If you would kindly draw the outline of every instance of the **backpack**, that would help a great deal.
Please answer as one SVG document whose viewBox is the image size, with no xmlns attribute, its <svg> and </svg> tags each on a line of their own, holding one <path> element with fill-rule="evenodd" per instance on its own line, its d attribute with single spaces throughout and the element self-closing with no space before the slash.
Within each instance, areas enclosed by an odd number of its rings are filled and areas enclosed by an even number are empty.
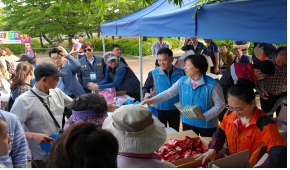
<svg viewBox="0 0 290 170">
<path fill-rule="evenodd" d="M 15 68 L 13 64 L 14 63 L 8 62 L 10 61 L 5 60 L 7 67 L 7 71 L 12 74 L 15 74 Z"/>
</svg>

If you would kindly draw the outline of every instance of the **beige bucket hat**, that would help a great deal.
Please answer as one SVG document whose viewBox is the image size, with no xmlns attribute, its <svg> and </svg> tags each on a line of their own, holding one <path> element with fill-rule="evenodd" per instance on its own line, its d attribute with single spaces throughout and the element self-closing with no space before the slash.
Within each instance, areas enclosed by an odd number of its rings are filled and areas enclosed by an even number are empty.
<svg viewBox="0 0 290 170">
<path fill-rule="evenodd" d="M 159 120 L 154 116 L 152 116 L 152 112 L 146 107 L 141 105 L 125 105 L 115 110 L 112 116 L 108 117 L 104 120 L 102 128 L 110 131 L 118 139 L 119 147 L 119 153 L 132 153 L 139 154 L 152 153 L 159 149 L 164 143 L 166 139 L 167 134 L 165 128 Z"/>
</svg>

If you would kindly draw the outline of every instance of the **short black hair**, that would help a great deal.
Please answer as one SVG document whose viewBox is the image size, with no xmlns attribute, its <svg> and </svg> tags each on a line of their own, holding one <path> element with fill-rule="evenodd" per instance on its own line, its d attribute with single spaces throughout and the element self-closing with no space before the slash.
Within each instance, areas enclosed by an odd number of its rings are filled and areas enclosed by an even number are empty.
<svg viewBox="0 0 290 170">
<path fill-rule="evenodd" d="M 208 63 L 206 59 L 203 55 L 199 54 L 193 54 L 195 55 L 190 55 L 185 58 L 184 62 L 187 62 L 185 61 L 190 60 L 193 65 L 200 70 L 202 74 L 205 74 L 208 68 Z"/>
<path fill-rule="evenodd" d="M 168 48 L 164 48 L 160 49 L 157 53 L 157 55 L 162 54 L 167 54 L 168 57 L 173 57 L 173 52 Z"/>
<path fill-rule="evenodd" d="M 99 113 L 103 113 L 107 112 L 108 108 L 107 103 L 104 98 L 104 97 L 100 95 L 97 93 L 86 93 L 88 94 L 84 94 L 74 99 L 73 103 L 71 108 L 76 111 L 94 110 L 97 114 Z"/>
<path fill-rule="evenodd" d="M 275 57 L 276 56 L 277 57 L 280 52 L 284 50 L 288 51 L 287 50 L 285 47 L 279 47 L 276 51 Z"/>
<path fill-rule="evenodd" d="M 220 47 L 225 46 L 227 49 L 228 47 L 229 46 L 225 43 L 223 44 L 221 44 Z"/>
<path fill-rule="evenodd" d="M 52 48 L 49 52 L 49 57 L 51 57 L 51 54 L 54 53 L 60 54 L 60 50 L 59 52 L 58 48 Z"/>
<path fill-rule="evenodd" d="M 120 46 L 116 44 L 113 44 L 110 48 L 110 49 L 112 52 L 114 48 L 119 47 L 120 49 Z"/>
<path fill-rule="evenodd" d="M 62 135 L 53 142 L 50 151 L 50 153 L 45 161 L 47 167 L 52 168 L 110 168 L 117 168 L 117 162 L 118 150 L 119 148 L 117 139 L 110 131 L 98 128 L 95 124 L 86 122 L 72 125 L 67 128 Z"/>
<path fill-rule="evenodd" d="M 239 78 L 237 84 L 229 88 L 227 95 L 227 99 L 230 95 L 231 96 L 238 98 L 240 100 L 244 101 L 249 104 L 250 103 L 254 100 L 255 100 L 255 94 L 253 90 L 254 86 L 255 88 L 255 83 L 254 83 L 248 79 L 244 78 Z"/>
<path fill-rule="evenodd" d="M 78 36 L 83 38 L 83 35 L 80 35 Z"/>
<path fill-rule="evenodd" d="M 264 74 L 270 75 L 275 74 L 275 66 L 273 62 L 269 60 L 263 60 L 265 61 L 257 62 L 254 64 L 252 66 L 253 69 L 259 69 L 263 75 Z"/>
</svg>

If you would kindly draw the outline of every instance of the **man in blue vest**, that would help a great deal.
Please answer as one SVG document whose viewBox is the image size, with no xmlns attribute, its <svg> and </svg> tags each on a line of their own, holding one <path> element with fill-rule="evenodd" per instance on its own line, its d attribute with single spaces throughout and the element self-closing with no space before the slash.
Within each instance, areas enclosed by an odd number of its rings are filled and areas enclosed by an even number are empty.
<svg viewBox="0 0 290 170">
<path fill-rule="evenodd" d="M 136 101 L 140 101 L 140 82 L 132 70 L 126 65 L 121 61 L 119 61 L 115 53 L 114 53 L 110 51 L 110 52 L 105 53 L 104 57 L 106 65 L 106 75 L 105 79 L 101 82 L 97 83 L 91 83 L 87 86 L 90 90 L 94 90 L 101 89 L 117 87 L 116 88 L 117 91 L 127 91 L 127 95 L 131 97 L 135 98 Z"/>
<path fill-rule="evenodd" d="M 173 56 L 173 52 L 168 48 L 162 48 L 164 49 L 160 49 L 157 53 L 159 67 L 156 69 L 149 72 L 148 77 L 143 88 L 143 93 L 145 97 L 149 95 L 151 88 L 154 91 L 153 96 L 155 96 L 160 93 L 168 89 L 175 83 L 183 76 L 184 76 L 184 71 L 181 69 L 177 68 L 172 65 L 173 60 L 174 60 Z M 173 98 L 169 100 L 154 105 L 154 106 L 157 110 L 158 114 L 158 118 L 166 127 L 168 122 L 170 127 L 174 128 L 177 131 L 179 131 L 180 117 L 180 113 L 178 109 L 173 105 L 178 102 L 179 102 L 179 97 L 178 95 Z"/>
<path fill-rule="evenodd" d="M 88 84 L 89 82 L 98 83 L 104 80 L 105 76 L 106 68 L 106 66 L 102 57 L 93 55 L 93 47 L 92 43 L 88 42 L 85 42 L 81 47 L 86 57 L 81 58 L 79 61 L 80 65 L 81 63 L 81 68 L 77 75 L 79 83 L 81 84 L 86 93 L 90 93 L 92 91 L 88 89 Z"/>
</svg>

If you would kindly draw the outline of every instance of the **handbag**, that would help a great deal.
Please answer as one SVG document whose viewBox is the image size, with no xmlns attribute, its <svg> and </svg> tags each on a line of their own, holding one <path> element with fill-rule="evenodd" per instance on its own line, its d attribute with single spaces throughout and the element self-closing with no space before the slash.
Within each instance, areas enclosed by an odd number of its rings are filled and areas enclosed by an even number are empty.
<svg viewBox="0 0 290 170">
<path fill-rule="evenodd" d="M 7 67 L 7 71 L 11 74 L 15 74 L 15 68 L 13 64 L 14 63 L 8 62 L 10 61 L 5 60 Z"/>
<path fill-rule="evenodd" d="M 63 130 L 58 123 L 53 115 L 51 111 L 47 105 L 44 101 L 43 98 L 42 98 L 39 96 L 31 89 L 30 91 L 36 96 L 37 96 L 40 101 L 41 101 L 43 105 L 47 110 L 49 113 L 49 114 L 53 120 L 58 129 L 58 133 L 60 134 L 63 133 Z"/>
</svg>

